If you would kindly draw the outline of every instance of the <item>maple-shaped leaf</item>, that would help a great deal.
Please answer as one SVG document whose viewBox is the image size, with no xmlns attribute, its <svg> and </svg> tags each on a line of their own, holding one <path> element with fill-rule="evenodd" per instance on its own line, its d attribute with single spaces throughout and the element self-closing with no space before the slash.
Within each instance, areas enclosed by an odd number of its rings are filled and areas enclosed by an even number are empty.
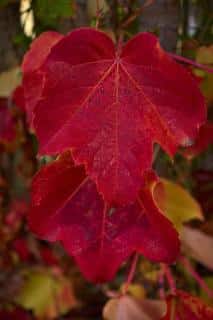
<svg viewBox="0 0 213 320">
<path fill-rule="evenodd" d="M 213 318 L 213 308 L 207 305 L 200 299 L 191 295 L 186 292 L 179 290 L 177 290 L 176 294 L 177 295 L 173 296 L 172 295 L 167 298 L 167 314 L 161 319 L 164 320 L 205 320 L 212 320 Z"/>
<path fill-rule="evenodd" d="M 25 106 L 27 113 L 27 119 L 31 127 L 32 125 L 32 121 L 33 115 L 32 113 L 35 106 L 41 97 L 42 90 L 44 81 L 43 73 L 39 71 L 43 63 L 50 51 L 53 45 L 57 43 L 63 36 L 56 32 L 50 31 L 52 32 L 45 32 L 40 35 L 31 45 L 30 51 L 27 52 L 25 56 L 22 64 L 23 78 L 23 82 L 21 88 L 23 90 Z M 21 92 L 19 90 L 18 94 Z M 17 96 L 14 97 L 17 98 Z"/>
<path fill-rule="evenodd" d="M 188 145 L 195 138 L 198 129 L 205 119 L 205 113 L 204 100 L 199 90 L 196 82 L 188 72 L 169 57 L 160 46 L 157 37 L 149 33 L 140 33 L 129 41 L 121 49 L 121 44 L 116 48 L 110 37 L 104 33 L 91 28 L 80 28 L 70 33 L 57 42 L 51 49 L 39 70 L 45 73 L 45 80 L 43 84 L 42 97 L 34 109 L 34 125 L 40 144 L 40 154 L 58 154 L 71 147 L 76 164 L 85 164 L 87 172 L 97 184 L 99 190 L 103 195 L 106 201 L 123 205 L 134 201 L 140 188 L 143 174 L 151 166 L 153 142 L 159 143 L 166 152 L 173 156 L 178 145 Z M 36 43 L 28 54 L 34 60 L 39 49 Z M 29 65 L 25 58 L 23 72 Z M 34 87 L 33 81 L 29 80 L 28 86 Z"/>
<path fill-rule="evenodd" d="M 152 183 L 152 177 L 147 178 L 147 183 L 141 191 L 137 201 L 133 204 L 125 207 L 113 208 L 108 206 L 97 191 L 95 183 L 85 175 L 83 167 L 75 167 L 72 162 L 71 153 L 67 151 L 57 160 L 42 168 L 35 177 L 32 184 L 32 207 L 28 216 L 29 225 L 34 232 L 42 238 L 51 241 L 60 240 L 66 249 L 75 259 L 81 270 L 87 279 L 98 282 L 110 280 L 114 275 L 118 268 L 133 252 L 137 251 L 153 261 L 163 261 L 169 263 L 174 261 L 179 252 L 179 242 L 177 233 L 170 222 L 164 217 L 156 206 L 152 196 Z"/>
<path fill-rule="evenodd" d="M 16 135 L 15 122 L 14 118 L 13 118 L 11 113 L 8 107 L 8 99 L 6 98 L 0 98 L 0 141 L 6 143 L 8 143 L 14 140 Z"/>
<path fill-rule="evenodd" d="M 209 122 L 208 122 L 201 126 L 197 137 L 194 144 L 193 145 L 186 148 L 182 151 L 182 153 L 186 158 L 190 159 L 193 157 L 198 155 L 206 150 L 209 146 L 213 144 L 213 123 Z"/>
</svg>

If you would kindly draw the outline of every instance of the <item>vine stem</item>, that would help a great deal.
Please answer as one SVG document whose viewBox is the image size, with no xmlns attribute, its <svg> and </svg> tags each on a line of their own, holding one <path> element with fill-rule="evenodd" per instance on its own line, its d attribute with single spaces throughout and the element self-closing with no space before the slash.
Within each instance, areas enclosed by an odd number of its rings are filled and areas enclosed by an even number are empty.
<svg viewBox="0 0 213 320">
<path fill-rule="evenodd" d="M 165 296 L 164 285 L 164 273 L 162 269 L 160 269 L 158 275 L 159 291 L 159 295 L 161 300 L 165 300 Z"/>
<path fill-rule="evenodd" d="M 192 266 L 189 260 L 185 257 L 181 257 L 180 260 L 185 268 L 188 272 L 197 282 L 202 289 L 206 292 L 209 297 L 209 298 L 213 299 L 213 290 L 210 289 L 205 282 L 195 270 Z"/>
<path fill-rule="evenodd" d="M 176 293 L 176 285 L 175 280 L 172 274 L 171 270 L 169 266 L 165 264 L 161 264 L 161 267 L 164 274 L 168 282 L 170 288 L 171 294 L 175 295 Z"/>
<path fill-rule="evenodd" d="M 133 257 L 132 261 L 128 274 L 127 279 L 125 283 L 122 291 L 122 295 L 125 295 L 127 293 L 129 286 L 131 283 L 134 277 L 135 272 L 139 256 L 140 255 L 136 252 Z"/>
<path fill-rule="evenodd" d="M 205 66 L 206 65 L 201 64 L 191 60 L 192 59 L 185 58 L 187 57 L 180 56 L 176 54 L 172 53 L 169 53 L 169 56 L 178 61 L 182 62 L 186 64 L 189 64 L 200 69 L 204 69 L 203 70 L 208 72 L 209 73 L 213 73 L 213 68 Z"/>
<path fill-rule="evenodd" d="M 96 23 L 95 26 L 97 30 L 99 28 L 100 16 L 100 5 L 99 0 L 96 0 Z"/>
<path fill-rule="evenodd" d="M 130 16 L 122 23 L 121 28 L 125 28 L 131 24 L 141 13 L 142 15 L 143 10 L 153 4 L 155 0 L 147 0 L 140 8 L 136 9 L 134 13 Z"/>
</svg>

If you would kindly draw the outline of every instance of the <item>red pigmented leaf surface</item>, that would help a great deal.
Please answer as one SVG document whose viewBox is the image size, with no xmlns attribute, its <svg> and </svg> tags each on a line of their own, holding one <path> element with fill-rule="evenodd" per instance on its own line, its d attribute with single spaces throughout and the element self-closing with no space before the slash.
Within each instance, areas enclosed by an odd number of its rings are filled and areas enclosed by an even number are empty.
<svg viewBox="0 0 213 320">
<path fill-rule="evenodd" d="M 23 85 L 20 87 L 23 88 L 24 93 L 25 107 L 27 111 L 27 116 L 30 126 L 32 126 L 32 120 L 33 116 L 32 112 L 35 106 L 40 99 L 44 82 L 44 77 L 42 72 L 39 72 L 39 69 L 42 65 L 45 59 L 49 53 L 53 45 L 57 43 L 63 36 L 56 32 L 50 31 L 52 32 L 45 32 L 41 35 L 33 42 L 31 46 L 31 50 L 25 55 L 22 66 L 23 74 Z M 20 99 L 18 99 L 18 106 L 20 103 Z M 17 93 L 20 94 L 20 92 Z"/>
<path fill-rule="evenodd" d="M 24 237 L 20 237 L 16 239 L 13 242 L 12 246 L 16 253 L 22 261 L 26 261 L 24 262 L 30 261 L 31 257 L 31 253 L 29 249 L 29 247 L 27 241 Z"/>
<path fill-rule="evenodd" d="M 185 157 L 190 159 L 191 158 L 198 155 L 203 152 L 208 148 L 210 144 L 213 144 L 213 123 L 209 122 L 200 127 L 199 133 L 195 142 L 193 145 L 183 150 L 183 154 Z"/>
<path fill-rule="evenodd" d="M 151 260 L 156 261 L 173 262 L 179 252 L 179 242 L 177 233 L 170 222 L 164 217 L 155 205 L 152 195 L 152 185 L 155 186 L 151 176 L 147 178 L 147 182 L 140 194 L 137 201 L 133 204 L 125 207 L 113 208 L 108 207 L 97 190 L 94 182 L 85 176 L 83 167 L 75 167 L 72 162 L 71 153 L 67 151 L 57 160 L 43 168 L 38 172 L 34 179 L 32 186 L 32 206 L 28 218 L 29 224 L 32 230 L 42 238 L 52 241 L 58 240 L 62 242 L 65 248 L 75 259 L 81 270 L 87 279 L 97 282 L 106 281 L 112 279 L 119 266 L 136 250 Z"/>
<path fill-rule="evenodd" d="M 196 136 L 198 128 L 205 120 L 204 100 L 199 90 L 196 82 L 186 70 L 175 62 L 164 52 L 155 36 L 149 33 L 140 33 L 130 40 L 121 49 L 121 45 L 116 49 L 114 43 L 106 34 L 91 28 L 82 28 L 74 31 L 61 39 L 52 47 L 48 56 L 42 55 L 42 67 L 40 61 L 35 76 L 39 78 L 39 72 L 45 74 L 45 79 L 40 100 L 33 104 L 34 125 L 40 144 L 40 154 L 58 154 L 71 147 L 76 164 L 85 164 L 87 172 L 97 184 L 99 190 L 108 202 L 124 205 L 134 201 L 140 188 L 143 174 L 151 165 L 153 142 L 159 143 L 166 152 L 173 156 L 178 145 L 188 145 Z M 24 62 L 23 70 L 24 74 L 33 61 L 36 60 L 40 49 L 39 41 L 34 43 Z M 36 86 L 30 77 L 27 84 L 31 95 Z"/>
<path fill-rule="evenodd" d="M 167 299 L 167 312 L 166 316 L 161 319 L 164 320 L 212 320 L 213 318 L 213 309 L 207 305 L 201 300 L 198 298 L 191 295 L 186 292 L 179 290 L 178 289 L 175 296 L 169 296 Z"/>
<path fill-rule="evenodd" d="M 10 111 L 8 107 L 8 99 L 6 98 L 0 98 L 0 141 L 5 142 L 5 143 L 13 141 L 16 135 L 15 124 L 15 122 Z"/>
<path fill-rule="evenodd" d="M 0 310 L 0 320 L 31 320 L 35 319 L 30 315 L 30 313 L 18 307 L 12 310 Z"/>
</svg>

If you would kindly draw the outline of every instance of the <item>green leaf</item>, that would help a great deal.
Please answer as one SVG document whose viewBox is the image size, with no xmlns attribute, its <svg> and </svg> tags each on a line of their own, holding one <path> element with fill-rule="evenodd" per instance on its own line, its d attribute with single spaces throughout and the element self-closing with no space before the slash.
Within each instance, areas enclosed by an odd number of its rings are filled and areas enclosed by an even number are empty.
<svg viewBox="0 0 213 320">
<path fill-rule="evenodd" d="M 45 25 L 51 25 L 55 23 L 59 18 L 67 18 L 71 16 L 72 16 L 73 12 L 72 1 L 70 0 L 62 0 L 58 1 L 54 0 L 36 0 L 35 10 L 36 14 L 42 21 Z"/>
</svg>

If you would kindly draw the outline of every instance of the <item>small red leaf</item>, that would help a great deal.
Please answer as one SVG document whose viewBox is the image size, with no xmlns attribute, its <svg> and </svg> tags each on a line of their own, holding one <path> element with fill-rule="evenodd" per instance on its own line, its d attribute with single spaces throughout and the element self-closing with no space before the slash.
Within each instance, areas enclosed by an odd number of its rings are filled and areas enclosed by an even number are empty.
<svg viewBox="0 0 213 320">
<path fill-rule="evenodd" d="M 85 164 L 87 172 L 97 184 L 99 190 L 108 202 L 124 205 L 134 201 L 140 188 L 143 174 L 151 166 L 153 142 L 157 142 L 172 156 L 178 145 L 186 145 L 195 139 L 198 127 L 205 121 L 204 100 L 198 88 L 197 84 L 188 72 L 169 57 L 160 46 L 158 40 L 153 34 L 145 33 L 140 33 L 132 39 L 122 48 L 116 49 L 111 39 L 105 33 L 89 28 L 82 28 L 74 31 L 61 39 L 52 47 L 50 53 L 35 76 L 39 78 L 39 72 L 45 72 L 42 96 L 35 109 L 34 125 L 40 144 L 40 154 L 56 154 L 72 147 L 74 159 L 77 164 Z M 29 78 L 28 85 L 32 91 L 35 86 Z M 36 59 L 32 49 L 27 56 Z M 25 57 L 24 74 L 27 65 Z M 35 101 L 35 92 L 32 97 Z"/>
<path fill-rule="evenodd" d="M 150 183 L 147 184 L 140 193 L 138 200 L 133 204 L 125 207 L 115 208 L 108 207 L 99 194 L 94 183 L 86 177 L 83 168 L 73 166 L 70 152 L 66 152 L 57 160 L 41 169 L 35 177 L 32 186 L 32 207 L 28 217 L 29 223 L 33 231 L 43 238 L 52 241 L 60 240 L 66 249 L 75 259 L 87 279 L 98 282 L 106 281 L 112 278 L 120 265 L 124 261 L 135 251 L 137 251 L 154 261 L 163 261 L 168 263 L 173 262 L 179 251 L 179 242 L 177 233 L 170 222 L 163 216 L 154 203 L 150 189 Z"/>
<path fill-rule="evenodd" d="M 27 241 L 24 237 L 20 237 L 16 239 L 15 239 L 12 244 L 13 248 L 16 252 L 21 260 L 26 262 L 31 260 L 31 253 L 29 249 L 29 247 Z"/>
<path fill-rule="evenodd" d="M 167 312 L 166 316 L 161 319 L 164 320 L 172 320 L 170 319 L 179 320 L 212 320 L 213 318 L 213 309 L 205 304 L 202 300 L 189 294 L 186 292 L 179 290 L 178 289 L 175 296 L 169 296 L 167 299 Z"/>
</svg>

